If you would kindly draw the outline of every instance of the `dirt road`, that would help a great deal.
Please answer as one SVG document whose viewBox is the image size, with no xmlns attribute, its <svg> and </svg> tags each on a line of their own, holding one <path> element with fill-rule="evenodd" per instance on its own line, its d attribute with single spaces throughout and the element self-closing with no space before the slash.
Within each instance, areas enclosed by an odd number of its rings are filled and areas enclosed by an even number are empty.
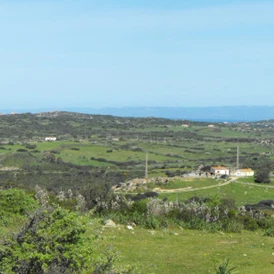
<svg viewBox="0 0 274 274">
<path fill-rule="evenodd" d="M 172 189 L 168 189 L 154 188 L 153 191 L 160 193 L 169 193 L 184 192 L 188 192 L 200 190 L 214 188 L 221 187 L 229 184 L 237 179 L 236 177 L 232 177 L 231 179 L 223 183 L 216 184 L 209 186 L 202 187 L 196 188 L 188 187 L 184 188 Z"/>
</svg>

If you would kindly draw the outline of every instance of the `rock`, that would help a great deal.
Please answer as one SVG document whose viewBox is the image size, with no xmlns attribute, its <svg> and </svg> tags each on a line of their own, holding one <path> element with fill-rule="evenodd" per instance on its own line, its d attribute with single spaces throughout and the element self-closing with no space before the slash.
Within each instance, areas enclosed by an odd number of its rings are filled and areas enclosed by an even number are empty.
<svg viewBox="0 0 274 274">
<path fill-rule="evenodd" d="M 131 225 L 127 225 L 127 229 L 131 230 L 135 230 L 134 229 Z"/>
<path fill-rule="evenodd" d="M 113 228 L 117 226 L 116 225 L 112 220 L 107 220 L 105 224 L 105 227 Z"/>
</svg>

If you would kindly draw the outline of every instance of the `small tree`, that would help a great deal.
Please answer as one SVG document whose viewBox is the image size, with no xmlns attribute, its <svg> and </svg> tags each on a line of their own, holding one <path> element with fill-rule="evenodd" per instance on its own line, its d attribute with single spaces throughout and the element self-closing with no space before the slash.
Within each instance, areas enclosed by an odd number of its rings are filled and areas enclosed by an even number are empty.
<svg viewBox="0 0 274 274">
<path fill-rule="evenodd" d="M 255 182 L 258 183 L 264 183 L 269 184 L 271 182 L 270 179 L 269 175 L 270 171 L 268 169 L 264 168 L 262 169 L 261 169 L 255 172 L 254 179 Z"/>
</svg>

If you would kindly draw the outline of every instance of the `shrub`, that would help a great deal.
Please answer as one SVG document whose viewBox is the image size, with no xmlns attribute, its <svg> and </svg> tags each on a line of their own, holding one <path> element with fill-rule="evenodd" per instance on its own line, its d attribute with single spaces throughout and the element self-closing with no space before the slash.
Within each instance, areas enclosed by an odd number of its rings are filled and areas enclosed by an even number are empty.
<svg viewBox="0 0 274 274">
<path fill-rule="evenodd" d="M 27 152 L 27 150 L 25 149 L 20 148 L 22 149 L 17 149 L 17 152 Z"/>
<path fill-rule="evenodd" d="M 72 147 L 71 149 L 70 147 L 71 150 L 78 151 L 81 149 Z"/>
<path fill-rule="evenodd" d="M 244 226 L 245 229 L 253 231 L 257 230 L 259 227 L 255 219 L 250 218 L 252 217 L 246 216 L 239 216 L 238 219 Z"/>
<path fill-rule="evenodd" d="M 14 221 L 19 218 L 19 219 L 25 216 L 36 208 L 37 208 L 37 204 L 33 197 L 27 194 L 22 190 L 18 189 L 10 189 L 8 190 L 0 190 L 0 225 L 4 225 L 5 226 L 10 224 Z"/>
<path fill-rule="evenodd" d="M 149 198 L 153 197 L 157 197 L 158 195 L 158 193 L 156 192 L 150 191 L 152 192 L 148 192 L 144 193 L 145 196 Z"/>
<path fill-rule="evenodd" d="M 258 183 L 264 183 L 269 184 L 271 182 L 270 179 L 269 174 L 269 170 L 266 168 L 262 169 L 261 169 L 255 172 L 254 179 L 255 182 Z"/>
<path fill-rule="evenodd" d="M 85 199 L 86 203 L 87 209 L 91 209 L 97 206 L 97 210 L 99 211 L 103 208 L 102 205 L 103 203 L 108 202 L 111 197 L 111 185 L 108 183 L 95 183 L 91 185 L 81 193 Z"/>
<path fill-rule="evenodd" d="M 36 147 L 36 145 L 34 144 L 27 144 L 24 146 L 28 149 L 35 149 Z"/>
<path fill-rule="evenodd" d="M 85 231 L 85 227 L 83 219 L 77 217 L 75 213 L 71 213 L 58 207 L 56 208 L 49 208 L 38 211 L 29 221 L 23 229 L 15 236 L 5 241 L 0 253 L 0 273 L 44 273 L 54 271 L 57 273 L 67 273 L 68 270 L 72 272 L 81 270 L 87 267 L 90 263 L 92 251 L 91 239 L 82 237 Z"/>
<path fill-rule="evenodd" d="M 274 237 L 274 228 L 272 227 L 270 228 L 269 228 L 265 231 L 264 236 Z"/>
<path fill-rule="evenodd" d="M 226 258 L 217 268 L 215 265 L 216 274 L 231 274 L 232 272 L 236 267 L 229 268 L 228 266 L 229 262 L 228 258 L 227 260 Z"/>
</svg>

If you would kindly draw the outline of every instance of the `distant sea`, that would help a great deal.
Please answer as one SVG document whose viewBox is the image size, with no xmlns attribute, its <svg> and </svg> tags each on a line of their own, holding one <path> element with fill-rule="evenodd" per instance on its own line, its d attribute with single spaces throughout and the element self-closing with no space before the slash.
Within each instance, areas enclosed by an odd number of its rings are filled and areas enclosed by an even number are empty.
<svg viewBox="0 0 274 274">
<path fill-rule="evenodd" d="M 0 109 L 0 113 L 4 113 L 9 114 L 13 112 L 20 113 L 35 113 L 53 111 L 64 111 L 98 115 L 108 115 L 124 117 L 150 117 L 183 120 L 188 120 L 206 122 L 246 122 L 266 120 L 270 120 L 274 119 L 274 106 L 222 106 L 218 107 L 125 107 L 117 108 L 111 107 L 102 108 L 72 107 L 56 109 L 49 108 L 25 109 Z"/>
</svg>

